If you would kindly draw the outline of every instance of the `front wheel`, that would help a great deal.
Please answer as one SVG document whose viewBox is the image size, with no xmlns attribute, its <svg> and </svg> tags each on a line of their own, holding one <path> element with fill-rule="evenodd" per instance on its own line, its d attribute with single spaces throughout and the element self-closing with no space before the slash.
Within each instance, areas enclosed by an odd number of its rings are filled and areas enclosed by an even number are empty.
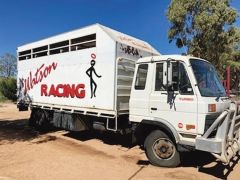
<svg viewBox="0 0 240 180">
<path fill-rule="evenodd" d="M 179 165 L 180 163 L 180 156 L 178 151 L 177 150 L 176 146 L 172 141 L 165 133 L 160 130 L 155 130 L 149 134 L 145 140 L 144 144 L 145 150 L 146 155 L 151 163 L 152 164 L 157 166 L 166 167 L 175 167 Z"/>
</svg>

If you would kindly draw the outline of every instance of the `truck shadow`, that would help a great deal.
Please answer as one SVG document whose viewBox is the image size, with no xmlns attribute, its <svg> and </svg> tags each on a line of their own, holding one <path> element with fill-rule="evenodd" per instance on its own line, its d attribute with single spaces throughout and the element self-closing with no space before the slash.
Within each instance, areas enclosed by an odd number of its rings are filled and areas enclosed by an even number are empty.
<svg viewBox="0 0 240 180">
<path fill-rule="evenodd" d="M 39 137 L 39 136 L 48 132 L 50 131 L 42 132 L 40 132 L 36 130 L 28 125 L 28 119 L 18 119 L 16 120 L 0 120 L 0 145 L 7 144 L 13 144 L 13 143 L 21 141 L 21 142 L 26 141 L 30 141 L 34 139 Z"/>
<path fill-rule="evenodd" d="M 92 139 L 96 139 L 103 142 L 104 143 L 110 145 L 119 145 L 123 147 L 129 148 L 132 147 L 131 144 L 130 138 L 127 136 L 125 136 L 111 132 L 107 132 L 89 131 L 84 131 L 80 132 L 69 132 L 63 135 L 67 137 L 73 138 L 80 141 L 87 141 Z"/>
<path fill-rule="evenodd" d="M 18 141 L 27 141 L 31 140 L 35 138 L 39 135 L 39 133 L 28 126 L 28 120 L 26 119 L 20 119 L 16 120 L 10 120 L 12 121 L 6 120 L 0 120 L 0 145 L 3 144 L 10 144 L 14 143 Z"/>
<path fill-rule="evenodd" d="M 228 177 L 233 170 L 236 165 L 237 163 L 238 165 L 239 160 L 239 156 L 237 156 L 237 161 L 235 160 L 230 163 L 232 165 L 224 165 L 220 162 L 217 162 L 214 166 L 210 167 L 199 167 L 199 172 L 200 172 L 212 175 L 213 176 L 220 179 L 228 179 Z"/>
<path fill-rule="evenodd" d="M 193 167 L 197 169 L 198 171 L 199 172 L 211 175 L 219 179 L 228 179 L 229 174 L 230 175 L 234 168 L 238 163 L 240 159 L 240 157 L 239 155 L 235 156 L 231 162 L 227 165 L 222 164 L 220 161 L 216 161 L 216 159 L 209 153 L 199 151 L 195 151 L 193 152 L 187 152 L 182 154 L 182 156 L 181 163 L 179 167 Z M 144 160 L 140 160 L 136 163 L 139 165 L 146 166 L 150 164 L 149 161 Z"/>
<path fill-rule="evenodd" d="M 232 159 L 228 165 L 224 165 L 222 162 L 218 161 L 212 156 L 210 154 L 204 153 L 208 155 L 204 156 L 200 156 L 198 155 L 194 157 L 198 157 L 199 162 L 200 162 L 198 166 L 197 167 L 199 172 L 200 172 L 212 175 L 213 176 L 220 179 L 228 179 L 229 174 L 230 175 L 234 168 L 239 162 L 240 158 L 239 154 L 238 154 Z M 202 153 L 204 152 L 199 152 Z M 205 159 L 207 160 L 202 160 Z"/>
<path fill-rule="evenodd" d="M 55 132 L 62 129 L 54 128 L 50 128 L 43 131 L 43 130 L 40 131 L 28 125 L 28 119 L 24 119 L 8 120 L 0 119 L 0 145 L 7 144 L 12 144 L 19 141 L 30 141 L 37 138 L 42 135 L 51 132 Z M 104 142 L 105 143 L 111 145 L 120 145 L 124 147 L 129 147 L 130 145 L 129 138 L 124 138 L 124 136 L 109 132 L 101 133 L 93 131 L 85 131 L 81 132 L 67 132 L 63 135 L 65 136 L 76 139 L 82 141 L 86 141 L 92 139 L 97 139 Z"/>
</svg>

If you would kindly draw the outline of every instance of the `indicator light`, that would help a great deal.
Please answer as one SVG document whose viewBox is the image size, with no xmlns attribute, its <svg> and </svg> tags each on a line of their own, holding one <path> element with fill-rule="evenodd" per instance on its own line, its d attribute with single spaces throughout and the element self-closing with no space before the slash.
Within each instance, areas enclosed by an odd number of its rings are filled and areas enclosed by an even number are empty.
<svg viewBox="0 0 240 180">
<path fill-rule="evenodd" d="M 208 104 L 208 112 L 216 112 L 216 104 Z"/>
<path fill-rule="evenodd" d="M 186 127 L 187 130 L 194 129 L 195 129 L 195 125 L 193 124 L 187 124 Z"/>
</svg>

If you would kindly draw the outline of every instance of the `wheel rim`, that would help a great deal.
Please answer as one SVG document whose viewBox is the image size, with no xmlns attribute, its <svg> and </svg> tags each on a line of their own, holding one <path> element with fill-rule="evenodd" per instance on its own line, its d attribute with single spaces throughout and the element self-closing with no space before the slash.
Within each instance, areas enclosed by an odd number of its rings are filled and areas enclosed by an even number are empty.
<svg viewBox="0 0 240 180">
<path fill-rule="evenodd" d="M 160 159 L 169 159 L 173 156 L 175 152 L 175 148 L 173 144 L 170 140 L 163 138 L 159 139 L 157 139 L 154 143 L 152 147 L 153 149 L 153 151 L 156 157 Z"/>
</svg>

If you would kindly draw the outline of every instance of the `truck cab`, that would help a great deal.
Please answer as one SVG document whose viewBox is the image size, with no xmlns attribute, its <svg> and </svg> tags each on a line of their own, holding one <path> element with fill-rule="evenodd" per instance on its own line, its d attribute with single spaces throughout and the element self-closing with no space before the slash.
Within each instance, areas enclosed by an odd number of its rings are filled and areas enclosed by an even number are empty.
<svg viewBox="0 0 240 180">
<path fill-rule="evenodd" d="M 232 105 L 230 99 L 228 98 L 214 67 L 207 61 L 202 59 L 189 56 L 173 55 L 161 56 L 156 56 L 139 59 L 136 65 L 134 78 L 130 98 L 130 110 L 129 119 L 132 123 L 136 123 L 141 131 L 141 136 L 146 136 L 144 144 L 147 156 L 152 164 L 160 166 L 177 166 L 180 162 L 180 156 L 179 151 L 181 151 L 183 146 L 210 152 L 223 162 L 228 163 L 230 158 L 227 153 L 225 140 L 231 135 L 232 144 L 235 136 L 237 147 L 231 155 L 235 154 L 239 149 L 238 135 L 240 127 L 236 127 L 236 119 L 238 111 L 236 103 Z M 228 123 L 223 124 L 224 121 L 228 121 Z M 230 134 L 231 127 L 233 128 Z"/>
</svg>

